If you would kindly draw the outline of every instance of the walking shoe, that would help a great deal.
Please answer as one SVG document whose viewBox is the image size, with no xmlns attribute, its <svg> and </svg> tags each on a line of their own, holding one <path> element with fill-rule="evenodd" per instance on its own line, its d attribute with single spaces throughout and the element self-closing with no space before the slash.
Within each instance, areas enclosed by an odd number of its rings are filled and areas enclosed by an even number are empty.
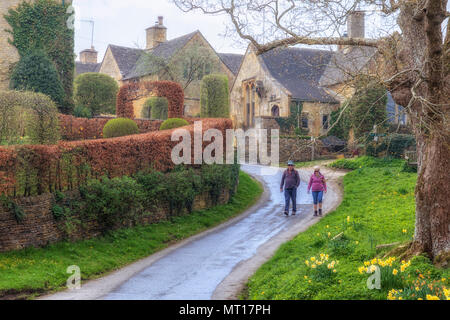
<svg viewBox="0 0 450 320">
<path fill-rule="evenodd" d="M 319 209 L 319 216 L 322 216 L 322 209 Z"/>
<path fill-rule="evenodd" d="M 288 212 L 285 211 L 284 214 L 286 216 L 290 215 L 288 213 Z"/>
<path fill-rule="evenodd" d="M 292 215 L 295 216 L 296 214 L 295 210 L 294 212 L 293 210 Z"/>
<path fill-rule="evenodd" d="M 314 215 L 312 216 L 317 216 L 317 211 L 314 211 Z"/>
</svg>

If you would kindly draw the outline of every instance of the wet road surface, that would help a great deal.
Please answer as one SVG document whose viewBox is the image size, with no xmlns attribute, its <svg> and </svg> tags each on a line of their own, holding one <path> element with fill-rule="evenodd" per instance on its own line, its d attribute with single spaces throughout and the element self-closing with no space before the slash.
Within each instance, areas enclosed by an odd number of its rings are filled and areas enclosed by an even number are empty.
<svg viewBox="0 0 450 320">
<path fill-rule="evenodd" d="M 243 165 L 241 169 L 265 182 L 270 194 L 267 203 L 238 222 L 218 231 L 195 240 L 177 249 L 158 260 L 120 285 L 101 298 L 106 300 L 124 299 L 155 300 L 178 299 L 194 300 L 201 299 L 210 299 L 215 289 L 227 275 L 231 273 L 234 267 L 242 261 L 251 258 L 257 251 L 258 247 L 265 243 L 295 222 L 299 222 L 306 217 L 306 212 L 310 213 L 312 201 L 311 196 L 306 193 L 307 182 L 302 181 L 297 194 L 297 203 L 300 204 L 297 215 L 287 217 L 283 215 L 284 195 L 279 191 L 282 169 L 274 169 L 277 171 L 267 174 L 267 167 Z"/>
</svg>

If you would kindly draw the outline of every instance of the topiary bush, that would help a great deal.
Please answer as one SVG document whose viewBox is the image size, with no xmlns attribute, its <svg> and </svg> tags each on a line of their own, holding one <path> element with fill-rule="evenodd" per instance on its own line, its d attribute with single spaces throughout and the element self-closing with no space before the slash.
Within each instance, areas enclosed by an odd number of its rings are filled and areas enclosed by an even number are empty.
<svg viewBox="0 0 450 320">
<path fill-rule="evenodd" d="M 230 113 L 229 96 L 229 90 L 228 77 L 224 75 L 218 74 L 213 74 L 203 77 L 201 85 L 201 117 L 220 118 L 228 118 Z"/>
<path fill-rule="evenodd" d="M 171 118 L 166 120 L 161 124 L 160 129 L 161 130 L 165 130 L 172 129 L 189 125 L 189 124 L 185 119 L 177 118 Z"/>
<path fill-rule="evenodd" d="M 160 120 L 164 120 L 168 119 L 168 101 L 166 98 L 162 97 L 150 97 L 144 104 L 144 105 L 141 116 L 144 118 L 148 118 Z"/>
<path fill-rule="evenodd" d="M 10 88 L 12 89 L 39 92 L 47 95 L 56 103 L 58 107 L 62 107 L 65 95 L 58 73 L 53 63 L 43 51 L 34 51 L 22 57 L 12 72 L 10 79 Z"/>
<path fill-rule="evenodd" d="M 24 141 L 34 144 L 52 144 L 57 143 L 60 137 L 59 130 L 58 110 L 54 102 L 47 96 L 40 93 L 12 91 L 0 91 L 0 143 L 5 144 L 17 144 Z"/>
<path fill-rule="evenodd" d="M 127 118 L 119 118 L 113 119 L 108 121 L 105 125 L 103 129 L 103 138 L 111 138 L 124 136 L 131 135 L 139 133 L 138 125 L 132 120 Z"/>
<path fill-rule="evenodd" d="M 116 99 L 119 88 L 117 82 L 111 77 L 105 74 L 95 73 L 85 73 L 80 75 L 75 79 L 74 86 L 74 93 L 75 105 L 78 107 L 83 107 L 88 109 L 94 117 L 95 116 L 101 114 L 115 114 L 116 103 Z"/>
</svg>

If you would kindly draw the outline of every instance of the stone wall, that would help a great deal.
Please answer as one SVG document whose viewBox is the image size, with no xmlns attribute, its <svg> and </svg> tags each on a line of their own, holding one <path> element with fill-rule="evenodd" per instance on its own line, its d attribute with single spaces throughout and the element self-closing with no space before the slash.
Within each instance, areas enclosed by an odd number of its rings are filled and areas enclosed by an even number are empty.
<svg viewBox="0 0 450 320">
<path fill-rule="evenodd" d="M 4 18 L 4 15 L 7 14 L 9 9 L 17 6 L 23 0 L 1 0 L 0 3 L 0 90 L 8 89 L 9 85 L 9 74 L 11 65 L 15 63 L 19 60 L 19 56 L 17 51 L 15 47 L 9 44 L 8 40 L 12 37 L 6 30 L 10 29 L 9 25 Z"/>
<path fill-rule="evenodd" d="M 102 229 L 98 222 L 94 220 L 86 221 L 82 221 L 82 223 L 73 223 L 74 229 L 68 234 L 64 221 L 55 221 L 51 210 L 54 203 L 54 199 L 52 194 L 45 194 L 40 196 L 23 198 L 17 200 L 17 204 L 25 211 L 26 215 L 22 222 L 17 222 L 10 211 L 0 205 L 0 252 L 4 252 L 14 250 L 18 250 L 30 247 L 42 247 L 49 244 L 65 240 L 73 241 L 92 238 L 101 235 Z M 150 224 L 169 219 L 169 211 L 167 207 L 159 207 L 156 211 L 141 218 L 138 224 Z M 193 209 L 196 210 L 206 209 L 214 205 L 208 193 L 199 195 L 195 199 Z M 229 201 L 230 195 L 228 190 L 224 190 L 219 199 L 218 203 L 223 204 Z M 76 200 L 79 196 L 78 191 L 65 194 L 71 198 Z M 124 227 L 133 225 L 132 221 L 124 221 L 123 226 Z M 77 219 L 76 215 L 73 219 Z"/>
</svg>

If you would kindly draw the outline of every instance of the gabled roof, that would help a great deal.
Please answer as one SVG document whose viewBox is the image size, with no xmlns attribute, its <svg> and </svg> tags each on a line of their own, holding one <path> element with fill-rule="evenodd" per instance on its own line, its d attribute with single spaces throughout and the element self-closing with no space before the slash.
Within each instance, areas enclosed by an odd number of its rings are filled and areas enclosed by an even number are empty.
<svg viewBox="0 0 450 320">
<path fill-rule="evenodd" d="M 348 52 L 336 51 L 333 55 L 319 82 L 319 86 L 330 86 L 347 81 L 363 70 L 363 69 L 376 52 L 376 48 L 370 47 L 355 46 L 350 48 Z"/>
<path fill-rule="evenodd" d="M 78 75 L 85 73 L 94 72 L 99 72 L 101 65 L 101 63 L 91 64 L 93 63 L 83 63 L 76 61 L 75 64 L 75 74 Z"/>
<path fill-rule="evenodd" d="M 260 56 L 266 67 L 272 76 L 282 85 L 291 92 L 292 98 L 296 100 L 329 103 L 340 103 L 335 98 L 326 92 L 323 88 L 319 87 L 319 82 L 331 59 L 333 52 L 329 51 L 290 47 L 288 48 L 277 48 L 265 53 Z"/>
<path fill-rule="evenodd" d="M 118 65 L 122 77 L 125 77 L 129 73 L 130 73 L 136 64 L 136 63 L 144 51 L 144 50 L 140 49 L 125 47 L 113 45 L 108 45 Z"/>
<path fill-rule="evenodd" d="M 161 58 L 165 60 L 169 60 L 191 40 L 199 31 L 196 31 L 185 35 L 162 43 L 150 50 L 146 51 L 149 54 L 151 54 L 156 57 Z M 146 54 L 141 54 L 139 58 L 136 62 L 132 69 L 125 75 L 124 80 L 145 76 L 153 73 L 151 57 Z"/>
<path fill-rule="evenodd" d="M 240 66 L 244 57 L 245 56 L 240 54 L 224 53 L 218 53 L 218 54 L 220 58 L 224 63 L 232 72 L 235 75 L 237 75 L 239 71 Z"/>
</svg>

